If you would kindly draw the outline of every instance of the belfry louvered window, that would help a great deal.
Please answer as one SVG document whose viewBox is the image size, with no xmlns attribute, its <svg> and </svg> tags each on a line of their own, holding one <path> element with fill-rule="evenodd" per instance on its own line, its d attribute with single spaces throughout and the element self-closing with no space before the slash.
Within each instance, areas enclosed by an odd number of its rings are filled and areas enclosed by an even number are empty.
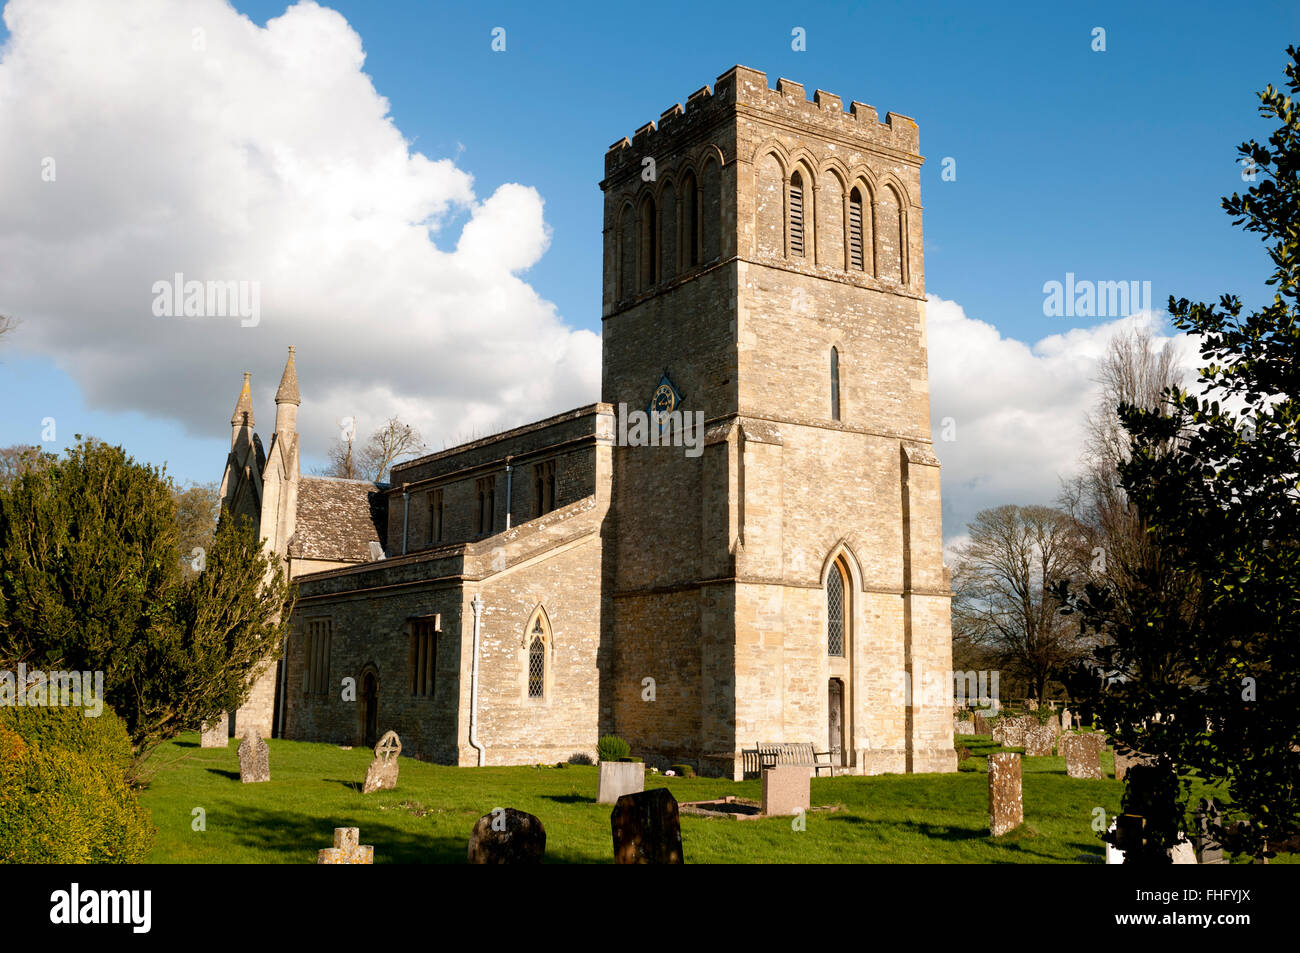
<svg viewBox="0 0 1300 953">
<path fill-rule="evenodd" d="M 850 194 L 849 207 L 849 247 L 850 269 L 860 271 L 864 270 L 863 237 L 863 206 L 861 194 L 855 187 Z"/>
<path fill-rule="evenodd" d="M 546 657 L 545 644 L 540 633 L 540 619 L 530 645 L 529 654 L 528 697 L 533 698 L 543 698 L 545 693 L 545 667 Z"/>
<path fill-rule="evenodd" d="M 789 195 L 790 233 L 790 256 L 804 257 L 804 204 L 802 180 L 799 173 L 795 172 L 791 177 Z"/>
<path fill-rule="evenodd" d="M 829 656 L 840 657 L 844 655 L 845 607 L 845 590 L 843 574 L 838 564 L 832 567 L 827 583 L 827 644 Z"/>
</svg>

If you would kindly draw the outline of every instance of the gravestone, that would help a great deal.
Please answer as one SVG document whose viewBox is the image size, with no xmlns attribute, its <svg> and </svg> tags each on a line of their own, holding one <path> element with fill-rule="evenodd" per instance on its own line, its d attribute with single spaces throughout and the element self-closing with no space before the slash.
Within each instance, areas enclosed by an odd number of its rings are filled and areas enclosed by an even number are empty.
<svg viewBox="0 0 1300 953">
<path fill-rule="evenodd" d="M 1039 707 L 1039 703 L 1037 699 L 1030 698 L 1026 700 L 1025 707 L 1027 711 L 1037 711 Z"/>
<path fill-rule="evenodd" d="M 270 780 L 269 769 L 269 749 L 267 744 L 259 735 L 255 728 L 249 728 L 237 750 L 240 769 L 240 780 L 244 783 L 264 782 Z"/>
<path fill-rule="evenodd" d="M 211 724 L 204 722 L 200 728 L 201 737 L 200 748 L 227 748 L 229 739 L 228 714 L 223 712 L 219 720 Z"/>
<path fill-rule="evenodd" d="M 1065 757 L 1067 774 L 1070 778 L 1085 779 L 1102 779 L 1100 753 L 1105 744 L 1105 737 L 1097 731 L 1079 734 L 1066 734 L 1061 737 L 1061 753 Z"/>
<path fill-rule="evenodd" d="M 615 804 L 622 795 L 644 791 L 645 766 L 643 762 L 619 762 L 601 761 L 599 767 L 597 804 Z"/>
<path fill-rule="evenodd" d="M 620 797 L 611 814 L 614 856 L 615 864 L 684 864 L 677 802 L 668 789 L 658 788 Z"/>
<path fill-rule="evenodd" d="M 546 834 L 542 822 L 534 815 L 512 808 L 497 808 L 477 821 L 471 833 L 468 848 L 468 864 L 542 864 L 545 852 Z"/>
<path fill-rule="evenodd" d="M 1221 823 L 1219 806 L 1215 800 L 1202 798 L 1199 802 L 1195 814 L 1197 825 L 1197 833 L 1194 845 L 1201 864 L 1222 864 L 1227 863 L 1222 846 L 1214 836 L 1210 828 L 1212 824 Z"/>
<path fill-rule="evenodd" d="M 1060 717 L 1060 726 L 1062 731 L 1070 731 L 1073 726 L 1073 716 L 1068 708 L 1063 708 Z"/>
<path fill-rule="evenodd" d="M 762 772 L 762 814 L 770 816 L 794 815 L 800 811 L 806 812 L 810 807 L 810 772 L 808 768 L 790 765 L 766 766 Z"/>
<path fill-rule="evenodd" d="M 1026 732 L 1030 727 L 1038 725 L 1037 719 L 1031 716 L 1022 716 L 1017 718 L 1005 717 L 1000 719 L 994 729 L 993 740 L 1006 747 L 1024 746 Z"/>
<path fill-rule="evenodd" d="M 1024 739 L 1025 755 L 1040 757 L 1051 755 L 1055 746 L 1057 735 L 1053 725 L 1049 724 L 1035 724 L 1026 729 Z"/>
<path fill-rule="evenodd" d="M 971 735 L 976 733 L 973 720 L 966 719 L 954 718 L 954 732 L 958 735 Z"/>
<path fill-rule="evenodd" d="M 990 727 L 987 719 L 981 712 L 975 712 L 973 720 L 974 730 L 974 734 L 982 736 L 986 736 L 990 734 Z"/>
<path fill-rule="evenodd" d="M 1021 759 L 1019 754 L 1007 752 L 989 754 L 988 761 L 990 835 L 1000 836 L 1023 824 L 1023 797 L 1021 779 Z"/>
<path fill-rule="evenodd" d="M 368 794 L 380 790 L 396 789 L 399 769 L 398 758 L 402 749 L 400 740 L 395 731 L 390 730 L 379 740 L 374 749 L 375 757 L 368 769 L 364 781 L 362 794 Z"/>
<path fill-rule="evenodd" d="M 373 865 L 373 845 L 359 845 L 359 828 L 334 828 L 334 847 L 321 849 L 318 852 L 317 864 L 356 864 Z"/>
<path fill-rule="evenodd" d="M 1114 775 L 1116 781 L 1123 781 L 1132 767 L 1149 763 L 1150 759 L 1130 748 L 1116 744 L 1114 748 Z"/>
</svg>

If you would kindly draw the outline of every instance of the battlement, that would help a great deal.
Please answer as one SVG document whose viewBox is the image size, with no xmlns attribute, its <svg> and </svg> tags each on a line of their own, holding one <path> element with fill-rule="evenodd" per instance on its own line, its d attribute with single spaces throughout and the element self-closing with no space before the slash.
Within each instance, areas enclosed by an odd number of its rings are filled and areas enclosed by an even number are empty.
<svg viewBox="0 0 1300 953">
<path fill-rule="evenodd" d="M 664 111 L 657 122 L 651 121 L 638 128 L 631 138 L 623 137 L 608 148 L 605 161 L 606 178 L 618 171 L 639 156 L 670 148 L 687 129 L 711 125 L 726 114 L 738 111 L 772 115 L 788 122 L 796 122 L 822 134 L 857 139 L 878 147 L 917 156 L 919 147 L 918 125 L 912 118 L 891 112 L 881 122 L 874 107 L 854 100 L 845 111 L 841 96 L 818 89 L 809 101 L 801 84 L 782 78 L 770 89 L 765 72 L 736 65 L 717 78 L 712 90 L 706 85 L 688 96 L 684 107 L 679 103 Z"/>
</svg>

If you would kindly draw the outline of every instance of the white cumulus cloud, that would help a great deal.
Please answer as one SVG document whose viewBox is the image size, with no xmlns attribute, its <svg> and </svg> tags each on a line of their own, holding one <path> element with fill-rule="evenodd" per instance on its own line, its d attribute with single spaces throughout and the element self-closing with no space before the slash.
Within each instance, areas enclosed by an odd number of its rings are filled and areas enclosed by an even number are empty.
<svg viewBox="0 0 1300 953">
<path fill-rule="evenodd" d="M 994 325 L 968 316 L 958 303 L 930 295 L 927 307 L 927 336 L 931 391 L 931 420 L 933 439 L 942 465 L 944 535 L 949 544 L 959 540 L 978 510 L 1004 504 L 1055 504 L 1063 479 L 1077 472 L 1086 416 L 1097 402 L 1099 365 L 1114 334 L 1136 324 L 1150 329 L 1154 348 L 1173 337 L 1187 386 L 1194 383 L 1197 351 L 1189 336 L 1169 332 L 1160 313 L 1149 312 L 1047 336 L 1031 344 L 1003 336 Z"/>
<path fill-rule="evenodd" d="M 244 370 L 253 370 L 259 427 L 273 423 L 273 395 L 288 344 L 296 344 L 303 401 L 300 423 L 307 451 L 322 456 L 342 416 L 356 416 L 360 433 L 396 412 L 432 442 L 513 424 L 595 400 L 599 389 L 599 336 L 567 325 L 519 274 L 537 262 L 550 243 L 542 196 L 525 184 L 508 184 L 480 197 L 470 173 L 451 160 L 414 153 L 367 74 L 361 39 L 338 12 L 301 1 L 261 28 L 221 0 L 10 0 L 3 12 L 10 35 L 0 57 L 0 312 L 20 317 L 24 331 L 11 347 L 53 358 L 82 388 L 88 404 L 102 410 L 135 410 L 180 422 L 194 435 L 223 431 Z M 179 273 L 187 280 L 257 282 L 261 320 L 245 328 L 238 316 L 154 317 L 152 286 Z"/>
</svg>

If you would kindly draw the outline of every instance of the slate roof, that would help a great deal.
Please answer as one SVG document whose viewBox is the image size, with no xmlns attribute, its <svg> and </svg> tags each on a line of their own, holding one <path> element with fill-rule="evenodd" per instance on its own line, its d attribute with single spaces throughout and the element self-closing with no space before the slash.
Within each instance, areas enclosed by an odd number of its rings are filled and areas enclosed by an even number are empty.
<svg viewBox="0 0 1300 953">
<path fill-rule="evenodd" d="M 382 542 L 386 533 L 387 511 L 386 485 L 365 481 L 302 476 L 299 485 L 295 533 L 288 543 L 289 555 L 294 558 L 360 562 L 371 561 L 369 542 Z"/>
</svg>

